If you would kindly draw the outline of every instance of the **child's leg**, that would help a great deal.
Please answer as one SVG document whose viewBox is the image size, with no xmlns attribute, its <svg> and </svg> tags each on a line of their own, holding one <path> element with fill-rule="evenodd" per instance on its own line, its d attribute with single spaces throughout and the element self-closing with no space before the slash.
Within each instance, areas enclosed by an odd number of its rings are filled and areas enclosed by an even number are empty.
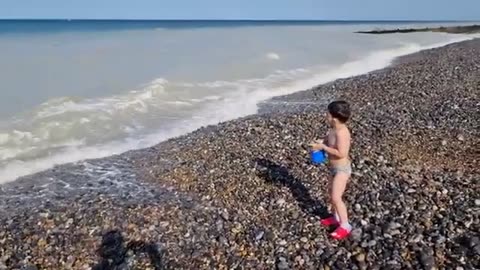
<svg viewBox="0 0 480 270">
<path fill-rule="evenodd" d="M 348 173 L 338 172 L 334 177 L 332 184 L 331 195 L 331 201 L 337 214 L 338 214 L 340 220 L 339 221 L 341 225 L 348 225 L 348 215 L 346 206 L 342 198 L 344 192 L 346 188 L 347 183 L 350 176 Z"/>
<path fill-rule="evenodd" d="M 323 218 L 320 221 L 321 224 L 325 226 L 336 226 L 339 224 L 337 215 L 335 213 L 336 211 L 334 206 L 332 203 L 332 196 L 331 198 L 334 177 L 331 177 L 329 180 L 327 196 L 328 196 L 328 209 L 327 207 L 328 212 L 334 214 L 330 216 L 321 217 Z"/>
<path fill-rule="evenodd" d="M 332 192 L 334 177 L 333 175 L 330 179 L 328 187 L 328 209 L 329 213 L 333 213 L 334 216 L 335 214 L 335 208 L 332 202 Z"/>
</svg>

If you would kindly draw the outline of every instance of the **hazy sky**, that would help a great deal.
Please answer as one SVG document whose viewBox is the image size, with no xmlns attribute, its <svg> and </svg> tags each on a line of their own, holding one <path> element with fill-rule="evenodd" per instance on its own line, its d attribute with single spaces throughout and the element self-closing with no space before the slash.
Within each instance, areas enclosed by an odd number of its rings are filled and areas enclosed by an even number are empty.
<svg viewBox="0 0 480 270">
<path fill-rule="evenodd" d="M 0 0 L 0 18 L 89 18 L 104 19 L 108 18 L 125 19 L 307 19 L 330 20 L 334 19 L 343 20 L 480 20 L 480 0 L 127 0 Z"/>
</svg>

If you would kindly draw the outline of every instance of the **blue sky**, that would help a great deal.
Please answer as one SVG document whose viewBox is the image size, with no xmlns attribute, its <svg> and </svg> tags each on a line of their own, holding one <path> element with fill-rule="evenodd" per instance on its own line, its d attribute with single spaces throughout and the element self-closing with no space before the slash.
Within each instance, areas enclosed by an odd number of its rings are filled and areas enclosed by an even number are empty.
<svg viewBox="0 0 480 270">
<path fill-rule="evenodd" d="M 305 19 L 330 20 L 334 19 L 343 20 L 480 20 L 480 0 L 0 0 L 0 18 L 67 18 L 76 19 L 80 18 L 101 19 L 113 18 L 118 19 Z"/>
</svg>

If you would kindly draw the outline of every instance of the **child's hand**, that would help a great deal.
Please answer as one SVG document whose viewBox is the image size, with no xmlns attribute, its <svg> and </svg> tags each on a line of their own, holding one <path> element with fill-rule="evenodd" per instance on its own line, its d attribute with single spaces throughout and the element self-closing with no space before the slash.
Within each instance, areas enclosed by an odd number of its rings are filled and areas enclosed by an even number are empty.
<svg viewBox="0 0 480 270">
<path fill-rule="evenodd" d="M 319 140 L 315 141 L 316 142 L 310 144 L 310 146 L 311 146 L 313 150 L 317 151 L 319 150 L 323 150 L 325 146 L 321 140 Z"/>
</svg>

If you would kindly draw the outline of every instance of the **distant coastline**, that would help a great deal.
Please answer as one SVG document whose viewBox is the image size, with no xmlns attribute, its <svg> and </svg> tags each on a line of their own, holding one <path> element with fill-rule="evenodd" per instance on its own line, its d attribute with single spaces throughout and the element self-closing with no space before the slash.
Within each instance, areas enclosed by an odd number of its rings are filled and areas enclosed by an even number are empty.
<svg viewBox="0 0 480 270">
<path fill-rule="evenodd" d="M 368 34 L 383 34 L 402 33 L 425 32 L 440 32 L 454 34 L 467 34 L 480 33 L 480 25 L 474 24 L 476 25 L 459 26 L 443 27 L 435 27 L 417 28 L 395 29 L 381 30 L 363 31 L 359 31 L 355 33 Z"/>
</svg>

